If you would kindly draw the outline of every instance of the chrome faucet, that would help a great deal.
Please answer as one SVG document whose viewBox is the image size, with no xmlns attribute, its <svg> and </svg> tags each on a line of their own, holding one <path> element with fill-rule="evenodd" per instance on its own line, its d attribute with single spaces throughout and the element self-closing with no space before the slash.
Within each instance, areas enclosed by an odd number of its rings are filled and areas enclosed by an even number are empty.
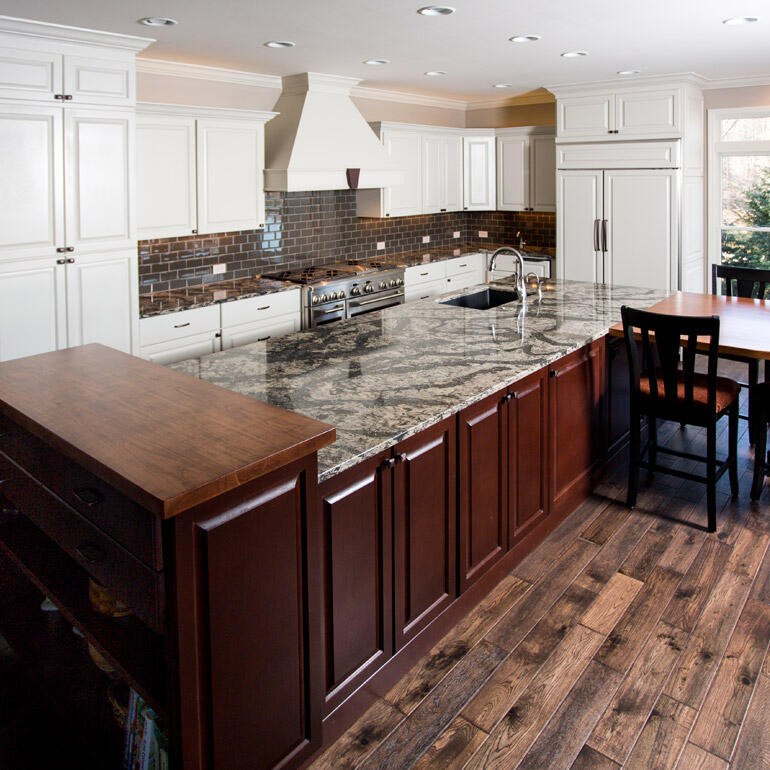
<svg viewBox="0 0 770 770">
<path fill-rule="evenodd" d="M 516 287 L 521 297 L 522 304 L 526 304 L 526 294 L 525 273 L 524 258 L 520 251 L 512 247 L 504 246 L 496 250 L 491 256 L 488 269 L 490 273 L 494 270 L 497 258 L 501 253 L 508 253 L 512 254 L 518 258 L 518 266 L 515 272 L 516 278 Z"/>
</svg>

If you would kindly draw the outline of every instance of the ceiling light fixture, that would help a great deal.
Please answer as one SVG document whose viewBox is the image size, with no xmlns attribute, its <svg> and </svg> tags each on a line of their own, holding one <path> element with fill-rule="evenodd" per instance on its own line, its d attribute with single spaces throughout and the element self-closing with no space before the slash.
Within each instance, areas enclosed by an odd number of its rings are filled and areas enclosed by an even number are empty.
<svg viewBox="0 0 770 770">
<path fill-rule="evenodd" d="M 367 59 L 362 63 L 373 66 L 384 65 L 391 63 L 389 59 Z"/>
<path fill-rule="evenodd" d="M 520 43 L 533 42 L 541 39 L 541 35 L 531 34 L 519 34 L 521 35 L 516 35 L 509 38 L 509 42 Z"/>
<path fill-rule="evenodd" d="M 722 24 L 732 26 L 745 24 L 754 23 L 758 21 L 758 17 L 748 16 L 746 17 L 731 17 L 723 20 Z"/>
<path fill-rule="evenodd" d="M 277 49 L 290 48 L 295 46 L 295 42 L 284 40 L 280 41 L 269 41 L 264 43 L 264 46 Z"/>
<path fill-rule="evenodd" d="M 618 75 L 623 76 L 629 76 L 633 75 L 640 74 L 641 71 L 637 69 L 630 69 L 626 70 L 622 70 L 617 72 Z"/>
<path fill-rule="evenodd" d="M 587 51 L 581 50 L 576 51 L 570 51 L 562 53 L 560 57 L 567 58 L 573 58 L 584 57 L 589 55 Z"/>
<path fill-rule="evenodd" d="M 423 74 L 433 77 L 438 76 L 443 76 L 447 74 L 446 71 L 441 71 L 436 70 L 432 71 L 427 71 Z"/>
<path fill-rule="evenodd" d="M 138 22 L 146 26 L 159 27 L 178 25 L 178 21 L 174 19 L 165 17 L 144 17 L 138 20 Z"/>
<path fill-rule="evenodd" d="M 426 16 L 446 16 L 455 12 L 455 8 L 447 6 L 434 6 L 432 5 L 423 7 L 417 10 L 417 13 Z"/>
<path fill-rule="evenodd" d="M 502 89 L 511 88 L 513 84 L 507 83 L 498 83 L 493 85 L 493 88 Z"/>
</svg>

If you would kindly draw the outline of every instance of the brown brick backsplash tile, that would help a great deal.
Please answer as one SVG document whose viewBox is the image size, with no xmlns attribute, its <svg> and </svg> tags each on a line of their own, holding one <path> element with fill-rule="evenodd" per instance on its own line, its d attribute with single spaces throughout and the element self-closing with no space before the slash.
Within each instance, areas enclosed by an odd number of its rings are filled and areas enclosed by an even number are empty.
<svg viewBox="0 0 770 770">
<path fill-rule="evenodd" d="M 140 241 L 138 245 L 140 292 L 165 290 L 210 281 L 214 264 L 226 263 L 226 273 L 216 275 L 217 281 L 256 273 L 301 268 L 316 264 L 328 264 L 339 260 L 390 255 L 421 248 L 423 235 L 429 235 L 432 248 L 451 245 L 454 231 L 461 232 L 460 241 L 477 241 L 478 230 L 487 230 L 490 243 L 516 243 L 518 231 L 529 246 L 555 247 L 555 214 L 538 212 L 457 212 L 390 219 L 360 218 L 356 216 L 356 194 L 352 191 L 273 193 L 266 194 L 265 230 L 241 231 Z M 376 250 L 376 242 L 385 240 L 385 252 Z"/>
</svg>

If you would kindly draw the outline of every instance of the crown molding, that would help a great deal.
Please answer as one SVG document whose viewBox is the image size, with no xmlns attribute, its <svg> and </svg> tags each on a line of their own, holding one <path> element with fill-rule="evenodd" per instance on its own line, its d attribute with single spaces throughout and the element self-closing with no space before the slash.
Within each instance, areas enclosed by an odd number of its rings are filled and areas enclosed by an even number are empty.
<svg viewBox="0 0 770 770">
<path fill-rule="evenodd" d="M 14 17 L 0 15 L 0 33 L 14 34 L 48 39 L 63 42 L 102 46 L 138 52 L 143 50 L 156 41 L 150 38 L 100 31 L 70 26 L 35 21 Z"/>
<path fill-rule="evenodd" d="M 268 122 L 280 113 L 269 111 L 229 108 L 191 106 L 157 102 L 136 102 L 136 111 L 138 116 L 147 115 L 171 117 L 208 118 L 247 120 L 262 122 Z"/>
<path fill-rule="evenodd" d="M 448 97 L 441 97 L 363 86 L 357 85 L 351 91 L 351 96 L 355 98 L 368 99 L 442 108 L 447 109 L 464 110 L 468 102 L 466 100 Z"/>
<path fill-rule="evenodd" d="M 727 88 L 736 88 L 756 86 L 766 86 L 770 85 L 770 75 L 755 76 L 713 79 L 709 80 L 701 87 L 705 90 L 709 90 Z"/>
<path fill-rule="evenodd" d="M 618 76 L 614 78 L 597 81 L 582 82 L 550 85 L 545 87 L 559 98 L 577 93 L 585 93 L 627 90 L 631 90 L 645 86 L 652 87 L 666 85 L 677 85 L 688 84 L 701 88 L 709 81 L 699 74 L 690 72 L 661 75 L 643 75 L 628 77 Z"/>
<path fill-rule="evenodd" d="M 278 76 L 268 75 L 216 67 L 138 57 L 136 61 L 136 72 L 140 73 L 235 84 L 255 87 L 270 88 L 280 90 L 282 86 L 282 78 Z"/>
</svg>

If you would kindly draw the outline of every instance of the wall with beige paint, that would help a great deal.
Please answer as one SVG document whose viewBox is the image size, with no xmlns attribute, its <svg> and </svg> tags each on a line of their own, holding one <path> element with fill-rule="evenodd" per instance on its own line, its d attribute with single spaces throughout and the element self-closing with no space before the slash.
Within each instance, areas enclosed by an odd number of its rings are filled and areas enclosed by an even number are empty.
<svg viewBox="0 0 770 770">
<path fill-rule="evenodd" d="M 517 105 L 494 108 L 467 110 L 465 127 L 472 128 L 496 128 L 514 126 L 555 126 L 556 120 L 556 110 L 555 101 L 551 103 L 524 105 Z"/>
<path fill-rule="evenodd" d="M 466 112 L 461 109 L 449 109 L 436 107 L 354 97 L 352 100 L 368 122 L 389 121 L 425 125 L 448 126 L 461 128 L 465 126 Z"/>
<path fill-rule="evenodd" d="M 704 91 L 704 104 L 706 109 L 713 109 L 739 107 L 770 106 L 770 83 L 769 85 L 719 89 L 708 89 Z"/>
</svg>

